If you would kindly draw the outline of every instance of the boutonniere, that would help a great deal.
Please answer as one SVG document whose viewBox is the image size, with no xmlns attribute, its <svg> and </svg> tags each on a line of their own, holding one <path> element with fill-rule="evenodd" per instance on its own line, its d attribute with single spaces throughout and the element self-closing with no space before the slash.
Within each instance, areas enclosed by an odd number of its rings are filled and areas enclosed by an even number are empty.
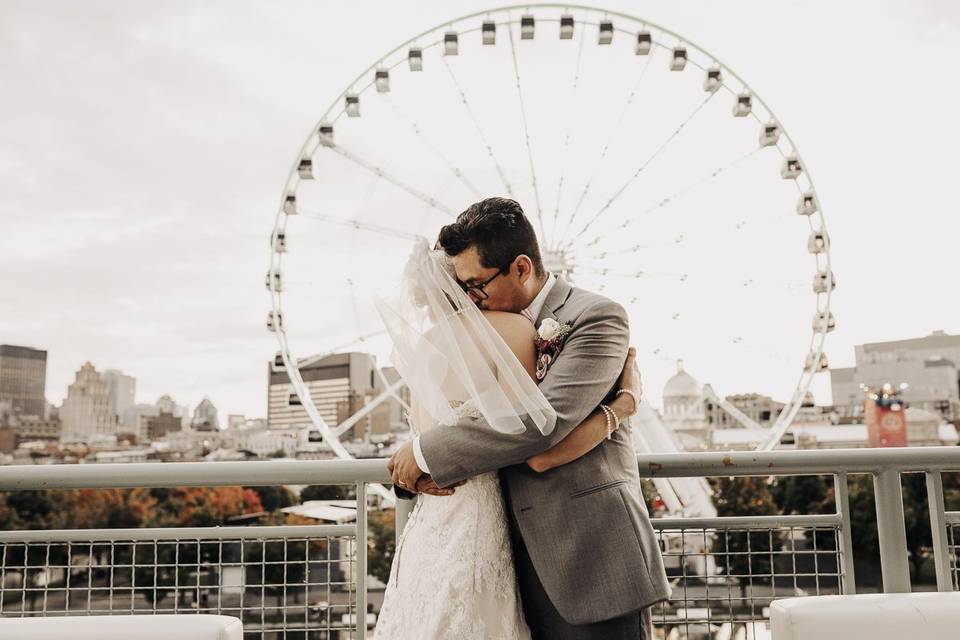
<svg viewBox="0 0 960 640">
<path fill-rule="evenodd" d="M 551 318 L 546 318 L 541 323 L 535 339 L 537 354 L 536 376 L 538 380 L 543 380 L 550 365 L 561 349 L 563 340 L 571 332 L 571 325 L 564 323 L 560 323 Z"/>
</svg>

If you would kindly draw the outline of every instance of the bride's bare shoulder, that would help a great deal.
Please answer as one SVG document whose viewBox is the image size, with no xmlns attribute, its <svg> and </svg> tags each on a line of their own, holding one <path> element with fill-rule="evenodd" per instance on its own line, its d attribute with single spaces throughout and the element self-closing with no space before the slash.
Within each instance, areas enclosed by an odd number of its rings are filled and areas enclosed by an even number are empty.
<svg viewBox="0 0 960 640">
<path fill-rule="evenodd" d="M 521 314 L 501 311 L 496 311 L 484 310 L 482 313 L 496 330 L 505 337 L 515 337 L 523 339 L 529 338 L 535 335 L 535 329 L 528 319 Z"/>
<path fill-rule="evenodd" d="M 536 335 L 535 329 L 529 320 L 520 314 L 498 311 L 490 311 L 484 310 L 484 315 L 494 328 L 498 332 L 526 370 L 531 376 L 535 376 L 536 362 L 536 352 L 534 339 Z"/>
</svg>

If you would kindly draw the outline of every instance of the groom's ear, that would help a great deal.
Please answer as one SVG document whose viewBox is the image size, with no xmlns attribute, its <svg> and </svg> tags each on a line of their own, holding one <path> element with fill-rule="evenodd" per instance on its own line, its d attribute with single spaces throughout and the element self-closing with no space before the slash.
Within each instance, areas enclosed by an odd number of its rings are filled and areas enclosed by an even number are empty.
<svg viewBox="0 0 960 640">
<path fill-rule="evenodd" d="M 528 278 L 534 274 L 534 267 L 531 259 L 526 254 L 521 254 L 515 261 L 515 267 L 520 278 L 521 284 L 525 283 Z"/>
</svg>

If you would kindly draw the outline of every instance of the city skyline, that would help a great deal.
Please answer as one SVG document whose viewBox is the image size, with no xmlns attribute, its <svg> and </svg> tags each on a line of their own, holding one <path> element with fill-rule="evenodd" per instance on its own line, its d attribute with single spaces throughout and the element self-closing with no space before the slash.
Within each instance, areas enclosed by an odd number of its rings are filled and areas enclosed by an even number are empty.
<svg viewBox="0 0 960 640">
<path fill-rule="evenodd" d="M 261 4 L 223 10 L 186 2 L 135 10 L 116 5 L 57 6 L 62 18 L 52 22 L 43 3 L 11 7 L 4 34 L 10 48 L 8 117 L 0 128 L 4 174 L 0 210 L 6 233 L 0 234 L 0 297 L 7 302 L 0 324 L 0 341 L 48 351 L 47 399 L 58 405 L 78 368 L 89 359 L 99 370 L 118 369 L 136 377 L 140 399 L 168 394 L 194 408 L 206 394 L 225 413 L 266 416 L 265 365 L 276 351 L 276 339 L 263 325 L 269 301 L 262 287 L 272 216 L 285 173 L 297 146 L 322 110 L 354 75 L 386 47 L 426 27 L 421 13 L 383 4 L 379 19 L 365 25 L 362 7 L 325 8 L 295 2 L 280 15 Z M 952 202 L 949 155 L 941 140 L 958 137 L 949 74 L 960 40 L 960 11 L 946 3 L 811 5 L 780 6 L 777 12 L 795 28 L 757 29 L 753 18 L 768 10 L 762 2 L 741 3 L 730 13 L 701 1 L 680 7 L 649 7 L 644 15 L 719 52 L 769 99 L 804 151 L 829 214 L 839 285 L 833 304 L 839 328 L 826 342 L 832 366 L 852 365 L 854 344 L 960 331 L 950 297 L 939 292 L 936 278 L 958 232 L 958 221 L 945 210 Z M 428 3 L 423 12 L 454 17 L 486 6 L 478 2 Z M 876 40 L 888 42 L 889 60 L 865 62 L 858 52 L 877 48 Z M 733 378 L 717 386 L 720 394 L 751 391 Z M 829 398 L 829 377 L 823 374 L 813 390 L 819 402 Z M 629 2 L 608 2 L 609 7 L 635 13 Z M 908 223 L 914 241 L 900 233 Z"/>
</svg>

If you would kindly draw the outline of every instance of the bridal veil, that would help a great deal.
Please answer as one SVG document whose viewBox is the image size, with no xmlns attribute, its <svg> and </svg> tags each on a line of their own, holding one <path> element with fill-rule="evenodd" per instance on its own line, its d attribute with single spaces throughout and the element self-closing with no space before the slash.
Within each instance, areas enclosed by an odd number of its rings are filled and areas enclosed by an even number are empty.
<svg viewBox="0 0 960 640">
<path fill-rule="evenodd" d="M 458 405 L 467 401 L 475 413 L 480 413 L 491 428 L 512 435 L 533 427 L 545 435 L 555 428 L 556 415 L 537 385 L 501 337 L 456 280 L 451 260 L 443 251 L 431 249 L 427 240 L 421 237 L 416 239 L 411 255 L 404 269 L 396 296 L 392 299 L 376 298 L 376 306 L 393 343 L 392 360 L 421 410 L 426 412 L 435 424 L 456 422 Z"/>
</svg>

